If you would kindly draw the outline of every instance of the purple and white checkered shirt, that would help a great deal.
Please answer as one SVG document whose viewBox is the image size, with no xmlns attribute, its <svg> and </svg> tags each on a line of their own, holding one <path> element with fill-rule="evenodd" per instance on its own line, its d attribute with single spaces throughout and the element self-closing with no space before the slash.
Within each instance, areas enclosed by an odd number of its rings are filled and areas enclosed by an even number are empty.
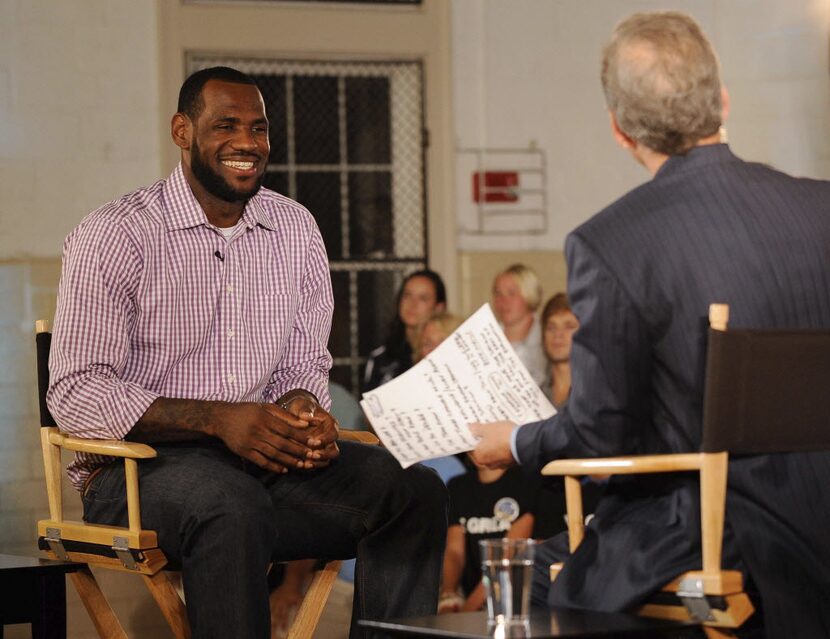
<svg viewBox="0 0 830 639">
<path fill-rule="evenodd" d="M 295 202 L 263 187 L 247 204 L 230 240 L 208 222 L 179 165 L 170 177 L 112 202 L 86 216 L 66 240 L 51 351 L 48 405 L 61 430 L 79 437 L 123 439 L 157 397 L 246 402 L 274 402 L 290 389 L 303 388 L 315 394 L 326 409 L 330 403 L 327 385 L 331 357 L 327 349 L 333 302 L 327 258 L 320 232 L 310 212 Z M 79 490 L 93 468 L 112 460 L 106 457 L 78 454 L 67 471 L 71 481 Z"/>
</svg>

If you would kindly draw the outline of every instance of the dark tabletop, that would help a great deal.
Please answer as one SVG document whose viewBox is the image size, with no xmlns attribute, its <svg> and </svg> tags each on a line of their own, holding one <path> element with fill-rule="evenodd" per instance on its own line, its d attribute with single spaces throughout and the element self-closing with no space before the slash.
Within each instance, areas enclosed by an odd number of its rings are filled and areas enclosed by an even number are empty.
<svg viewBox="0 0 830 639">
<path fill-rule="evenodd" d="M 65 573 L 77 571 L 85 565 L 81 563 L 67 562 L 36 557 L 14 555 L 0 554 L 0 571 L 7 575 L 17 571 L 30 573 L 34 572 L 53 573 L 61 572 Z"/>
<path fill-rule="evenodd" d="M 382 630 L 390 634 L 402 636 L 466 639 L 490 639 L 494 637 L 506 639 L 538 639 L 604 637 L 687 637 L 697 636 L 696 624 L 673 621 L 642 618 L 631 614 L 558 609 L 558 610 L 533 610 L 528 626 L 506 627 L 503 633 L 488 627 L 487 615 L 485 611 L 409 618 L 386 621 L 359 621 L 359 626 Z"/>
</svg>

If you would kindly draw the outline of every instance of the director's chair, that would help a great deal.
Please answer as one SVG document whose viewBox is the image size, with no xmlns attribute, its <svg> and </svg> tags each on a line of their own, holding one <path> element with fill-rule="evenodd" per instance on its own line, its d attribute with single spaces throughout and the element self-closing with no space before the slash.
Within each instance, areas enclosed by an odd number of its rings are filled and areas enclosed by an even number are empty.
<svg viewBox="0 0 830 639">
<path fill-rule="evenodd" d="M 159 548 L 155 531 L 143 529 L 141 525 L 138 474 L 140 460 L 156 457 L 155 449 L 145 444 L 115 440 L 101 440 L 72 437 L 61 433 L 46 404 L 46 393 L 49 383 L 48 363 L 51 337 L 47 320 L 38 320 L 36 324 L 37 365 L 42 445 L 50 518 L 38 522 L 39 548 L 52 557 L 86 564 L 85 568 L 69 575 L 100 637 L 126 639 L 126 635 L 90 568 L 115 570 L 140 575 L 177 639 L 186 639 L 191 636 L 185 605 L 165 570 L 167 559 Z M 124 528 L 67 520 L 63 518 L 61 450 L 107 455 L 124 460 L 127 486 L 128 527 Z M 311 639 L 342 563 L 334 559 L 315 573 L 289 630 L 288 639 Z M 340 439 L 376 445 L 378 440 L 372 433 L 342 430 Z"/>
<path fill-rule="evenodd" d="M 722 569 L 721 562 L 729 454 L 765 454 L 830 449 L 830 431 L 827 427 L 830 409 L 830 332 L 813 330 L 727 330 L 729 307 L 723 304 L 710 305 L 704 401 L 702 450 L 698 453 L 657 455 L 591 459 L 562 459 L 545 465 L 542 474 L 565 476 L 570 551 L 574 552 L 584 537 L 580 476 L 696 471 L 700 474 L 702 569 L 683 573 L 662 588 L 661 592 L 637 610 L 641 616 L 690 620 L 701 622 L 708 637 L 728 637 L 752 615 L 754 608 L 743 588 L 741 572 Z M 551 581 L 555 579 L 563 564 L 551 565 Z"/>
</svg>

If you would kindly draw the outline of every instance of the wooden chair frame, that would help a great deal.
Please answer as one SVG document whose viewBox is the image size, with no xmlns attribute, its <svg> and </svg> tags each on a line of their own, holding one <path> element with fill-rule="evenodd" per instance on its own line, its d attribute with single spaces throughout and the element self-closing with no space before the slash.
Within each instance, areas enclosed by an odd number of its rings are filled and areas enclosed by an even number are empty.
<svg viewBox="0 0 830 639">
<path fill-rule="evenodd" d="M 543 468 L 542 475 L 564 476 L 568 522 L 569 548 L 572 553 L 584 539 L 584 522 L 580 478 L 587 475 L 637 474 L 694 471 L 700 474 L 702 570 L 686 572 L 664 586 L 661 591 L 676 595 L 681 604 L 646 603 L 636 611 L 643 616 L 682 620 L 694 620 L 702 623 L 708 637 L 724 637 L 735 636 L 728 630 L 741 626 L 755 610 L 743 589 L 743 578 L 741 572 L 721 570 L 722 548 L 727 480 L 728 452 L 694 453 L 587 459 L 564 459 L 551 462 Z M 713 330 L 725 331 L 728 323 L 728 306 L 714 303 L 710 308 L 710 324 Z M 563 564 L 553 564 L 551 568 L 551 581 L 555 579 Z M 723 606 L 712 606 L 709 597 L 721 598 Z"/>
<path fill-rule="evenodd" d="M 103 593 L 90 567 L 140 574 L 177 639 L 189 639 L 190 631 L 185 605 L 165 571 L 167 559 L 159 548 L 155 531 L 143 529 L 141 525 L 138 468 L 140 460 L 156 457 L 156 450 L 145 444 L 113 440 L 86 439 L 66 435 L 57 428 L 45 405 L 45 390 L 48 385 L 48 372 L 44 357 L 38 357 L 38 373 L 41 398 L 41 441 L 50 518 L 38 521 L 39 547 L 51 557 L 88 564 L 86 568 L 69 575 L 100 637 L 126 639 L 127 635 Z M 128 519 L 128 527 L 106 526 L 64 519 L 63 512 L 61 450 L 105 455 L 122 459 L 125 467 Z M 341 566 L 341 560 L 333 560 L 315 573 L 288 632 L 288 639 L 311 639 Z M 377 445 L 379 441 L 373 433 L 342 430 L 339 439 Z M 50 332 L 47 320 L 38 320 L 36 326 L 37 337 Z M 38 348 L 49 348 L 48 342 Z"/>
</svg>

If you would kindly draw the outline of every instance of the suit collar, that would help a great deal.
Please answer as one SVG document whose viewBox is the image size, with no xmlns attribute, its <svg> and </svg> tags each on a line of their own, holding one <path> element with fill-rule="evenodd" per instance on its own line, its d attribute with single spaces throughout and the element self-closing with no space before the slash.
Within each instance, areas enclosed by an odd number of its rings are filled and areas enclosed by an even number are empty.
<svg viewBox="0 0 830 639">
<path fill-rule="evenodd" d="M 656 173 L 653 179 L 664 179 L 669 176 L 703 167 L 708 165 L 739 160 L 730 150 L 728 144 L 720 143 L 694 147 L 684 154 L 670 156 Z"/>
</svg>

